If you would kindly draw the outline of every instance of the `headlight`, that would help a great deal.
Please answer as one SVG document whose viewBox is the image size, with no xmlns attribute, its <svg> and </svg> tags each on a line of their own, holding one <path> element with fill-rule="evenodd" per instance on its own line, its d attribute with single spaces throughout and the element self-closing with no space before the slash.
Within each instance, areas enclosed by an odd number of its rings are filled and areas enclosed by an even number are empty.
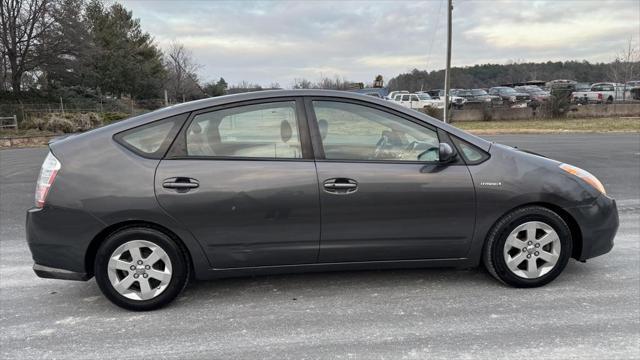
<svg viewBox="0 0 640 360">
<path fill-rule="evenodd" d="M 516 99 L 516 96 L 510 96 L 510 100 L 512 101 L 516 101 L 517 97 Z"/>
<path fill-rule="evenodd" d="M 606 195 L 605 189 L 601 182 L 592 174 L 584 170 L 574 166 L 564 163 L 558 166 L 563 170 L 573 175 L 578 177 L 583 180 L 602 193 Z"/>
</svg>

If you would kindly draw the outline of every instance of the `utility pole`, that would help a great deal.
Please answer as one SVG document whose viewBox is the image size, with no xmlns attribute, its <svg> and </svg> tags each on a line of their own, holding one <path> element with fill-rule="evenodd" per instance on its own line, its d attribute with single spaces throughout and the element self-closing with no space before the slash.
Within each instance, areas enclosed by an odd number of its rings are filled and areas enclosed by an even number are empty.
<svg viewBox="0 0 640 360">
<path fill-rule="evenodd" d="M 447 5 L 447 52 L 445 73 L 444 100 L 444 113 L 443 120 L 446 124 L 448 122 L 449 114 L 449 106 L 450 78 L 451 56 L 452 32 L 452 11 L 453 9 L 452 0 L 447 0 L 448 4 Z"/>
</svg>

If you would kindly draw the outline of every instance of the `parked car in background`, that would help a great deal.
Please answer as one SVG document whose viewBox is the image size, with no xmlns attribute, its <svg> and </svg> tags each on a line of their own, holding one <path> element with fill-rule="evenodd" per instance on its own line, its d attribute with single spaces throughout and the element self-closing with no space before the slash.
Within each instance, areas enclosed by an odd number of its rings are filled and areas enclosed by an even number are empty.
<svg viewBox="0 0 640 360">
<path fill-rule="evenodd" d="M 452 93 L 453 89 L 449 94 L 449 102 L 450 106 L 458 109 L 462 109 L 464 105 L 467 101 L 465 98 L 457 96 Z M 434 99 L 440 99 L 444 101 L 444 89 L 436 89 L 430 90 L 425 92 Z"/>
<path fill-rule="evenodd" d="M 490 95 L 500 96 L 504 104 L 512 106 L 521 105 L 525 105 L 531 100 L 531 96 L 526 93 L 516 91 L 515 89 L 510 87 L 501 86 L 499 87 L 493 87 L 488 90 Z"/>
<path fill-rule="evenodd" d="M 549 100 L 551 96 L 551 94 L 537 86 L 531 85 L 527 85 L 523 86 L 518 86 L 514 88 L 517 92 L 526 93 L 530 95 L 532 101 L 537 101 L 535 102 L 541 103 L 545 102 Z"/>
<path fill-rule="evenodd" d="M 392 101 L 405 107 L 413 109 L 438 108 L 443 108 L 444 102 L 440 99 L 435 99 L 431 98 L 428 94 L 424 93 L 397 93 L 391 101 Z"/>
<path fill-rule="evenodd" d="M 574 91 L 589 91 L 591 87 L 592 83 L 584 82 L 579 82 L 575 84 L 574 85 Z"/>
<path fill-rule="evenodd" d="M 502 104 L 502 98 L 498 96 L 493 95 L 489 95 L 484 89 L 460 89 L 454 92 L 455 96 L 464 98 L 468 104 L 475 103 L 490 104 L 495 105 Z"/>
<path fill-rule="evenodd" d="M 397 94 L 408 94 L 409 92 L 410 91 L 402 90 L 400 91 L 392 91 L 387 95 L 386 99 L 389 100 L 393 100 Z"/>
<path fill-rule="evenodd" d="M 610 252 L 619 223 L 616 204 L 596 177 L 580 168 L 515 148 L 484 140 L 419 112 L 369 96 L 342 91 L 312 90 L 262 91 L 204 99 L 171 106 L 50 143 L 36 186 L 35 203 L 26 216 L 26 237 L 34 263 L 33 269 L 39 277 L 86 281 L 94 276 L 102 293 L 115 304 L 131 310 L 153 310 L 169 303 L 181 293 L 189 281 L 264 274 L 399 268 L 447 267 L 468 268 L 483 265 L 493 277 L 510 286 L 525 288 L 543 286 L 561 275 L 571 257 L 581 261 Z M 514 295 L 534 299 L 541 292 L 518 292 Z M 590 281 L 587 270 L 578 281 Z M 423 287 L 418 281 L 410 281 L 407 286 Z M 52 285 L 42 282 L 42 292 Z"/>
<path fill-rule="evenodd" d="M 388 93 L 388 88 L 380 87 L 379 88 L 373 87 L 370 87 L 366 88 L 361 88 L 349 90 L 349 91 L 357 93 L 359 93 L 376 97 L 381 98 L 385 98 L 388 96 L 389 92 Z"/>
<path fill-rule="evenodd" d="M 625 84 L 625 100 L 640 100 L 640 80 L 636 80 L 638 81 L 630 81 Z"/>
<path fill-rule="evenodd" d="M 578 104 L 601 103 L 612 103 L 615 101 L 623 101 L 625 97 L 625 87 L 623 84 L 610 82 L 603 82 L 599 83 L 594 83 L 591 87 L 589 91 L 574 91 L 571 95 L 571 101 Z"/>
</svg>

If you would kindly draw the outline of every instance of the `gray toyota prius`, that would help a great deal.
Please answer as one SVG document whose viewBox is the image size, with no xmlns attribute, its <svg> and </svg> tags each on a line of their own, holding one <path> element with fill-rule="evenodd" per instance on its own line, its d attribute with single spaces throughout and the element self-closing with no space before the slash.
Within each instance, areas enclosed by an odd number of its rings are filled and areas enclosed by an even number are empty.
<svg viewBox="0 0 640 360">
<path fill-rule="evenodd" d="M 610 252 L 619 223 L 615 200 L 607 196 L 602 183 L 585 170 L 516 148 L 491 143 L 415 111 L 374 97 L 345 92 L 317 90 L 279 90 L 218 97 L 176 105 L 52 142 L 37 181 L 34 207 L 27 212 L 27 239 L 34 261 L 34 271 L 39 277 L 86 281 L 94 276 L 104 295 L 117 305 L 131 310 L 150 310 L 169 303 L 184 289 L 189 280 L 291 272 L 432 267 L 474 267 L 482 263 L 497 280 L 514 287 L 535 287 L 549 283 L 561 273 L 571 257 L 580 261 Z"/>
</svg>

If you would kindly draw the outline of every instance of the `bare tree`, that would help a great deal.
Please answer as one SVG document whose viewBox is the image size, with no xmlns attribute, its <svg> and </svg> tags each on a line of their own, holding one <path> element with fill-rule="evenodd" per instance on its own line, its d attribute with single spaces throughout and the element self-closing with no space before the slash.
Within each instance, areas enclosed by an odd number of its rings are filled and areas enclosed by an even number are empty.
<svg viewBox="0 0 640 360">
<path fill-rule="evenodd" d="M 609 75 L 612 81 L 624 84 L 630 80 L 634 80 L 637 75 L 640 68 L 640 52 L 633 42 L 633 38 L 628 40 L 627 46 L 616 54 L 614 61 L 609 65 Z"/>
<path fill-rule="evenodd" d="M 41 60 L 35 50 L 42 42 L 45 34 L 53 22 L 48 15 L 50 4 L 49 0 L 0 0 L 0 40 L 3 45 L 3 55 L 8 63 L 10 72 L 12 91 L 17 92 L 21 91 L 22 78 L 23 74 L 36 68 Z"/>
<path fill-rule="evenodd" d="M 202 66 L 196 63 L 190 51 L 182 43 L 172 42 L 167 54 L 166 65 L 168 72 L 168 79 L 167 86 L 175 99 L 185 101 L 192 98 L 201 97 L 201 95 L 207 93 L 200 87 L 196 73 Z"/>
<path fill-rule="evenodd" d="M 294 89 L 310 89 L 314 86 L 313 85 L 309 80 L 303 78 L 301 79 L 295 78 L 292 87 Z"/>
<path fill-rule="evenodd" d="M 0 41 L 0 91 L 4 91 L 8 90 L 8 78 L 9 74 L 7 58 L 6 50 L 4 46 L 4 42 Z"/>
<path fill-rule="evenodd" d="M 351 89 L 352 83 L 336 75 L 333 79 L 326 76 L 321 76 L 321 78 L 315 83 L 303 78 L 300 79 L 296 78 L 292 86 L 293 89 L 327 89 L 342 90 L 346 90 Z"/>
</svg>

